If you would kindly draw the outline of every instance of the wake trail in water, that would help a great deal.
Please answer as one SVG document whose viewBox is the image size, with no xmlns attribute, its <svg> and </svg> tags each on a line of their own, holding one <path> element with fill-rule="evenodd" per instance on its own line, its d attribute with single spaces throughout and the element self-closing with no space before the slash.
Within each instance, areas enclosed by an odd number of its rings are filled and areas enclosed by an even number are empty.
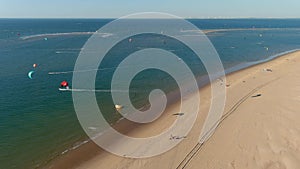
<svg viewBox="0 0 300 169">
<path fill-rule="evenodd" d="M 75 92 L 105 92 L 103 93 L 113 92 L 126 93 L 130 91 L 128 90 L 105 90 L 89 89 L 65 89 L 59 88 L 60 91 L 64 91 Z"/>
<path fill-rule="evenodd" d="M 116 68 L 121 69 L 126 69 L 134 67 L 132 66 L 129 66 L 125 67 L 112 67 L 108 68 L 92 69 L 82 70 L 68 71 L 52 72 L 48 72 L 48 75 L 54 75 L 65 74 L 76 73 L 80 73 L 89 72 L 103 70 L 101 71 L 105 70 L 109 70 L 118 69 Z"/>
<path fill-rule="evenodd" d="M 89 72 L 103 70 L 110 70 L 118 68 L 116 67 L 112 67 L 110 68 L 93 69 L 83 70 L 72 71 L 68 71 L 54 72 L 48 72 L 48 75 L 54 75 L 65 74 L 76 73 L 80 73 Z"/>
</svg>

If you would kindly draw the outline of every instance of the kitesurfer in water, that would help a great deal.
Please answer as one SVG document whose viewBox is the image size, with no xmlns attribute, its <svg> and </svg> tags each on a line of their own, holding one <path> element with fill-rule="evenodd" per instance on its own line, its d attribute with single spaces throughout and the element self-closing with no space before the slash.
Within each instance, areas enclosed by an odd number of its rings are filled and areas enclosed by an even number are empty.
<svg viewBox="0 0 300 169">
<path fill-rule="evenodd" d="M 69 89 L 69 85 L 67 81 L 62 81 L 60 85 L 61 88 Z"/>
</svg>

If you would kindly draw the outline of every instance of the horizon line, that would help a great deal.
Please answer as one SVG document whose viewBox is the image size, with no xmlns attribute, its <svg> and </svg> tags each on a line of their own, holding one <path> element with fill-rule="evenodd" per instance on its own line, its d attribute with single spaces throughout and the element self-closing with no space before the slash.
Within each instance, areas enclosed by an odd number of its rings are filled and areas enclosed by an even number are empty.
<svg viewBox="0 0 300 169">
<path fill-rule="evenodd" d="M 114 17 L 0 17 L 0 19 L 114 19 L 118 19 L 120 18 Z M 300 19 L 300 17 L 182 17 L 182 19 Z M 169 18 L 128 18 L 131 19 L 171 19 Z"/>
</svg>

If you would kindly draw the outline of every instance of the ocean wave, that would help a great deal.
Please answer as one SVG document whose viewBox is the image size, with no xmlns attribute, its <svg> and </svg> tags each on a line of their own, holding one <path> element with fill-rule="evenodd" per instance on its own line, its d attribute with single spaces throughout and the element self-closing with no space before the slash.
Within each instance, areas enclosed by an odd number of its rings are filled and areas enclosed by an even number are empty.
<svg viewBox="0 0 300 169">
<path fill-rule="evenodd" d="M 74 150 L 87 143 L 91 140 L 89 139 L 84 141 L 83 141 L 79 143 L 68 149 L 67 149 L 61 153 L 61 155 L 65 154 L 70 151 Z"/>
<path fill-rule="evenodd" d="M 67 149 L 62 152 L 61 151 L 61 155 L 63 155 L 80 147 L 88 143 L 92 140 L 95 140 L 96 139 L 105 133 L 107 131 L 102 131 L 104 132 L 101 132 L 95 135 L 94 137 L 86 139 L 86 140 L 79 142 L 75 144 L 73 144 L 75 145 Z M 96 129 L 98 128 L 92 127 Z"/>
<path fill-rule="evenodd" d="M 110 33 L 106 33 L 90 32 L 68 32 L 64 33 L 52 33 L 38 34 L 25 36 L 19 37 L 23 40 L 37 39 L 44 38 L 54 37 L 65 36 L 75 36 L 90 35 L 97 34 L 104 38 L 106 38 L 111 36 L 114 35 Z"/>
</svg>

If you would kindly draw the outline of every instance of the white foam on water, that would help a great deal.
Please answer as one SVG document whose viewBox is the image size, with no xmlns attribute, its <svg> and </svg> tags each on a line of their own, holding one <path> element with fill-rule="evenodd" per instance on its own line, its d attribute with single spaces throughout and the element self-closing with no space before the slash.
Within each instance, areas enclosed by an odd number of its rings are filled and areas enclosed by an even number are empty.
<svg viewBox="0 0 300 169">
<path fill-rule="evenodd" d="M 86 35 L 99 34 L 101 37 L 106 38 L 111 36 L 114 35 L 110 33 L 106 33 L 90 32 L 68 32 L 64 33 L 51 33 L 39 34 L 31 35 L 20 37 L 22 40 L 27 40 L 39 38 L 53 37 L 66 36 L 77 36 Z"/>
<path fill-rule="evenodd" d="M 67 89 L 59 88 L 60 91 L 64 91 L 77 92 L 130 92 L 127 90 L 104 90 L 90 89 L 69 89 L 71 88 Z"/>
</svg>

